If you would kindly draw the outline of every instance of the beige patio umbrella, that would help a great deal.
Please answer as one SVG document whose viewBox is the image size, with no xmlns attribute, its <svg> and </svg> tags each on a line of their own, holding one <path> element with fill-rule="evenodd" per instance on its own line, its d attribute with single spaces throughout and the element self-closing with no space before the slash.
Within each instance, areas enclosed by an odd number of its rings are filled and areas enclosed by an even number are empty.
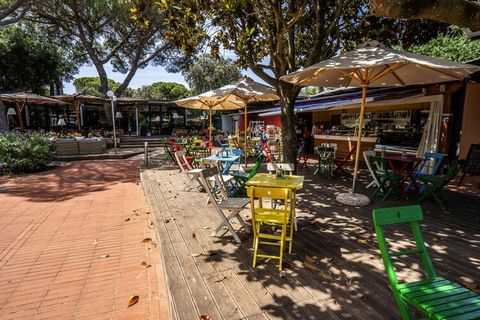
<svg viewBox="0 0 480 320">
<path fill-rule="evenodd" d="M 201 110 L 209 110 L 209 139 L 210 145 L 212 142 L 212 111 L 220 111 L 237 110 L 243 108 L 243 102 L 237 99 L 221 100 L 214 98 L 209 98 L 208 93 L 181 99 L 174 101 L 176 105 L 186 108 Z"/>
<path fill-rule="evenodd" d="M 254 81 L 248 77 L 242 77 L 239 81 L 201 94 L 197 96 L 198 100 L 211 106 L 215 106 L 218 103 L 230 105 L 230 104 L 238 106 L 234 109 L 239 109 L 244 108 L 245 130 L 245 159 L 246 159 L 248 146 L 247 137 L 247 106 L 249 102 L 272 101 L 279 100 L 279 96 L 276 94 L 276 90 L 271 87 Z M 190 98 L 182 99 L 183 101 Z M 216 110 L 223 110 L 221 108 Z M 234 110 L 232 109 L 225 109 L 228 110 Z"/>
<path fill-rule="evenodd" d="M 346 87 L 362 87 L 362 99 L 360 113 L 352 192 L 355 196 L 355 184 L 357 177 L 364 117 L 366 105 L 366 95 L 368 87 L 403 86 L 417 84 L 427 84 L 463 80 L 467 75 L 480 70 L 478 66 L 449 61 L 386 48 L 376 41 L 370 41 L 361 45 L 356 49 L 333 58 L 281 77 L 281 80 L 301 86 Z"/>
</svg>

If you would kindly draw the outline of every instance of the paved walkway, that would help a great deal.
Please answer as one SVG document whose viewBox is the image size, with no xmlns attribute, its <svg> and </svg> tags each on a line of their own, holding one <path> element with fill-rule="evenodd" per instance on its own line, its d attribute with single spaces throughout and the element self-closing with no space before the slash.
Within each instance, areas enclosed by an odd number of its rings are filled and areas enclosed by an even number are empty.
<svg viewBox="0 0 480 320">
<path fill-rule="evenodd" d="M 117 161 L 75 162 L 43 173 L 0 180 L 0 319 L 168 319 L 166 292 L 157 288 L 164 288 L 163 273 L 149 212 L 145 208 L 145 199 L 139 182 L 138 161 Z M 139 296 L 138 303 L 128 307 L 131 295 Z"/>
</svg>

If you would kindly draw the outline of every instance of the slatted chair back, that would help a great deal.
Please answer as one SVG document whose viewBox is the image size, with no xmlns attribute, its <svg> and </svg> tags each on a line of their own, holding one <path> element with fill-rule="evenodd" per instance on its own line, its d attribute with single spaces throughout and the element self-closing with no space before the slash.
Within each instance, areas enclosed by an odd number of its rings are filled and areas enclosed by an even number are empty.
<svg viewBox="0 0 480 320">
<path fill-rule="evenodd" d="M 382 181 L 382 176 L 385 175 L 388 177 L 390 175 L 390 171 L 388 169 L 388 163 L 386 159 L 378 156 L 373 155 L 367 157 L 368 161 L 367 161 L 372 169 L 371 173 L 377 180 L 378 181 Z"/>
<path fill-rule="evenodd" d="M 174 153 L 174 155 L 176 160 L 182 172 L 186 172 L 189 171 L 193 169 L 189 162 L 187 161 L 186 154 L 185 150 L 179 150 Z"/>
<path fill-rule="evenodd" d="M 324 163 L 331 163 L 335 157 L 335 148 L 331 146 L 320 146 L 318 147 L 317 148 L 317 153 L 319 157 L 319 162 L 323 164 Z"/>
<path fill-rule="evenodd" d="M 228 198 L 228 192 L 225 185 L 220 171 L 217 165 L 214 165 L 208 168 L 204 168 L 200 173 L 202 184 L 207 192 L 209 198 L 213 200 L 218 205 L 224 200 Z"/>
<path fill-rule="evenodd" d="M 375 186 L 380 187 L 380 183 L 377 178 L 373 171 L 374 170 L 369 159 L 370 156 L 376 156 L 376 152 L 373 150 L 367 150 L 369 151 L 364 151 L 363 154 L 364 159 L 370 174 L 372 176 L 373 182 L 368 185 L 367 188 L 372 185 L 374 184 Z"/>
<path fill-rule="evenodd" d="M 385 268 L 390 284 L 394 289 L 398 284 L 398 280 L 395 271 L 394 265 L 391 258 L 394 257 L 416 254 L 420 255 L 422 264 L 428 279 L 432 279 L 437 276 L 425 246 L 422 234 L 420 228 L 420 223 L 423 219 L 422 208 L 418 205 L 376 209 L 373 210 L 373 220 L 378 243 Z M 414 250 L 406 250 L 391 252 L 387 244 L 384 232 L 385 225 L 400 224 L 407 223 L 411 226 L 412 233 L 416 246 Z"/>
<path fill-rule="evenodd" d="M 428 175 L 433 176 L 437 174 L 441 166 L 444 155 L 440 153 L 438 153 L 426 152 L 424 155 L 424 159 L 420 164 L 415 173 L 418 175 Z"/>
<path fill-rule="evenodd" d="M 270 173 L 275 173 L 277 169 L 281 170 L 283 175 L 292 175 L 294 171 L 294 164 L 290 163 L 267 163 L 267 171 Z"/>
</svg>

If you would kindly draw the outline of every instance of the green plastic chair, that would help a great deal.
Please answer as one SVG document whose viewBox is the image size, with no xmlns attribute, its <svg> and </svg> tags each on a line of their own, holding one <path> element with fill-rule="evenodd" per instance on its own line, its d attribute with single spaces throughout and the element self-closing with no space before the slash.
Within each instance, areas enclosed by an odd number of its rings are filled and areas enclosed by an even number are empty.
<svg viewBox="0 0 480 320">
<path fill-rule="evenodd" d="M 401 183 L 404 178 L 402 175 L 398 175 L 388 169 L 388 163 L 386 159 L 381 157 L 375 156 L 368 156 L 368 160 L 372 171 L 371 173 L 379 183 L 376 190 L 373 194 L 372 197 L 378 194 L 383 195 L 383 200 L 385 200 L 392 195 L 398 195 L 400 192 Z"/>
<path fill-rule="evenodd" d="M 373 220 L 378 243 L 391 289 L 403 320 L 412 320 L 407 306 L 411 306 L 423 312 L 428 319 L 445 320 L 459 320 L 480 319 L 480 296 L 474 292 L 457 284 L 436 275 L 435 271 L 425 246 L 419 223 L 423 220 L 422 208 L 418 205 L 377 209 L 373 209 Z M 395 271 L 391 258 L 414 254 L 420 254 L 422 265 L 426 272 L 427 278 L 419 281 L 399 283 Z M 389 225 L 409 222 L 416 245 L 415 250 L 405 250 L 394 252 L 389 252 L 384 233 L 384 226 Z"/>
<path fill-rule="evenodd" d="M 265 158 L 262 154 L 256 158 L 256 161 L 254 165 L 250 171 L 245 173 L 243 172 L 234 172 L 230 173 L 234 176 L 235 184 L 235 188 L 233 192 L 233 196 L 238 196 L 240 194 L 245 190 L 246 182 L 252 178 L 258 171 Z"/>
<path fill-rule="evenodd" d="M 453 179 L 458 175 L 462 169 L 465 161 L 454 160 L 447 172 L 444 176 L 419 176 L 418 179 L 421 183 L 422 182 L 425 190 L 418 199 L 419 202 L 424 200 L 427 198 L 432 197 L 438 205 L 443 208 L 448 201 L 447 197 L 442 193 L 442 189 Z"/>
</svg>

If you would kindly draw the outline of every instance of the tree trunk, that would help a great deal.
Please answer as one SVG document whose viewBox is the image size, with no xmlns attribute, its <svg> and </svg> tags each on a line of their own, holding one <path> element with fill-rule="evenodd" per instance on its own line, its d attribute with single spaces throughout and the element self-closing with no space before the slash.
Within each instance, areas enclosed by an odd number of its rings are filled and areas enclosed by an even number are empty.
<svg viewBox="0 0 480 320">
<path fill-rule="evenodd" d="M 297 141 L 295 131 L 294 101 L 300 90 L 300 88 L 295 88 L 293 85 L 281 82 L 277 88 L 280 98 L 280 106 L 282 115 L 281 120 L 282 126 L 281 130 L 282 134 L 283 154 L 283 162 L 292 163 L 295 165 L 295 172 L 297 167 L 297 162 L 296 158 L 297 154 Z"/>
<path fill-rule="evenodd" d="M 0 133 L 3 133 L 8 131 L 8 124 L 7 120 L 6 109 L 2 102 L 0 100 Z"/>
</svg>

